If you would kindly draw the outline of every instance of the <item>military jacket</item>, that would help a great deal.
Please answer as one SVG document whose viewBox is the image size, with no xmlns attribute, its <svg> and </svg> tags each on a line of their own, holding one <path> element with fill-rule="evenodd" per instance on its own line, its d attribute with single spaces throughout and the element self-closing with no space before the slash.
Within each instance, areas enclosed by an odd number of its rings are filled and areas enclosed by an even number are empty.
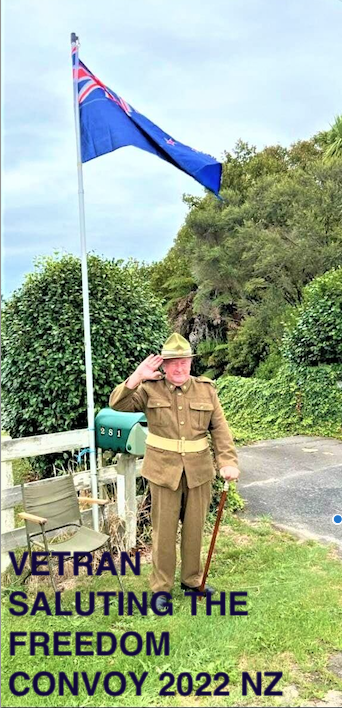
<svg viewBox="0 0 342 708">
<path fill-rule="evenodd" d="M 117 386 L 110 395 L 109 404 L 114 410 L 133 412 L 143 411 L 146 415 L 149 432 L 162 437 L 176 439 L 197 440 L 203 438 L 209 432 L 211 436 L 216 461 L 218 468 L 228 465 L 238 467 L 237 455 L 230 430 L 225 418 L 214 384 L 209 378 L 190 376 L 187 382 L 180 386 L 176 386 L 163 377 L 158 380 L 145 380 L 134 389 L 127 388 L 126 381 Z M 200 485 L 213 478 L 215 474 L 212 459 L 209 448 L 199 452 L 183 453 L 166 451 L 147 445 L 142 468 L 142 475 L 158 485 L 167 487 L 173 490 L 177 489 L 184 469 L 186 475 L 188 487 L 192 488 Z"/>
</svg>

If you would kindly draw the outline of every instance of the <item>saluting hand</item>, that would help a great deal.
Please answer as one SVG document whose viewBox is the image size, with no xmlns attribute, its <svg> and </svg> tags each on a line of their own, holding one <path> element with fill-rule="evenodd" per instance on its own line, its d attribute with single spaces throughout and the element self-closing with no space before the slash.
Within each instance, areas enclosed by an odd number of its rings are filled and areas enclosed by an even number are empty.
<svg viewBox="0 0 342 708">
<path fill-rule="evenodd" d="M 163 356 L 150 354 L 144 361 L 140 363 L 135 371 L 135 373 L 141 380 L 146 379 L 151 379 L 155 380 L 161 377 L 161 373 L 157 370 L 163 362 Z"/>
<path fill-rule="evenodd" d="M 164 359 L 159 355 L 155 355 L 151 354 L 142 362 L 138 366 L 134 372 L 129 378 L 126 382 L 127 388 L 134 388 L 138 385 L 145 379 L 156 380 L 162 377 L 162 374 L 158 370 Z"/>
</svg>

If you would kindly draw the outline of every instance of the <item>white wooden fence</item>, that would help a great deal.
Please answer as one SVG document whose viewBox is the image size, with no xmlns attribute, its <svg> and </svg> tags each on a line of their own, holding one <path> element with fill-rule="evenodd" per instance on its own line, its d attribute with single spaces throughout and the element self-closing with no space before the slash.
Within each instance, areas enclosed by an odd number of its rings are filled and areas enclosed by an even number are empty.
<svg viewBox="0 0 342 708">
<path fill-rule="evenodd" d="M 13 485 L 12 462 L 17 459 L 68 451 L 74 452 L 88 447 L 89 442 L 88 429 L 82 429 L 52 434 L 14 439 L 5 436 L 1 438 L 1 515 L 2 523 L 1 546 L 1 565 L 3 570 L 9 565 L 8 551 L 26 546 L 26 534 L 25 527 L 14 528 L 14 507 L 22 502 L 22 494 L 21 485 Z M 105 485 L 116 483 L 116 501 L 110 505 L 110 510 L 115 512 L 123 523 L 125 528 L 124 541 L 125 550 L 129 550 L 136 546 L 136 522 L 137 514 L 136 477 L 140 475 L 142 460 L 129 455 L 116 455 L 115 464 L 108 466 L 103 466 L 102 450 L 98 450 L 97 467 L 99 490 L 99 496 L 103 496 Z M 75 485 L 77 491 L 90 489 L 90 471 L 73 474 Z M 81 511 L 83 523 L 88 526 L 92 526 L 92 510 Z"/>
</svg>

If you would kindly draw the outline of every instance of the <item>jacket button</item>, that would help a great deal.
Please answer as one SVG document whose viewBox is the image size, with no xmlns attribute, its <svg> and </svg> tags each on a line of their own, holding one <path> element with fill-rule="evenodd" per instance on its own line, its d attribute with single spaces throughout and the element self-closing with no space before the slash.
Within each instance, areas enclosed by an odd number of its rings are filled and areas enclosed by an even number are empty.
<svg viewBox="0 0 342 708">
<path fill-rule="evenodd" d="M 182 406 L 178 406 L 178 409 L 181 410 L 182 410 L 183 407 Z"/>
<path fill-rule="evenodd" d="M 184 425 L 184 421 L 182 421 L 181 420 L 180 425 Z"/>
<path fill-rule="evenodd" d="M 185 456 L 185 455 L 184 451 L 182 454 L 181 452 L 181 456 Z"/>
</svg>

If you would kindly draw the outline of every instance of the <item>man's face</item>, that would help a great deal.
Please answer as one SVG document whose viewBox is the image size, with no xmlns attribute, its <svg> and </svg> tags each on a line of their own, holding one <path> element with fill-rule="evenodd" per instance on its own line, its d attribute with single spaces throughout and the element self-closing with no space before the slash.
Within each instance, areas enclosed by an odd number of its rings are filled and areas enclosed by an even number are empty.
<svg viewBox="0 0 342 708">
<path fill-rule="evenodd" d="M 180 386 L 188 380 L 190 373 L 192 358 L 180 358 L 164 360 L 164 361 L 162 366 L 168 380 L 175 385 Z"/>
</svg>

